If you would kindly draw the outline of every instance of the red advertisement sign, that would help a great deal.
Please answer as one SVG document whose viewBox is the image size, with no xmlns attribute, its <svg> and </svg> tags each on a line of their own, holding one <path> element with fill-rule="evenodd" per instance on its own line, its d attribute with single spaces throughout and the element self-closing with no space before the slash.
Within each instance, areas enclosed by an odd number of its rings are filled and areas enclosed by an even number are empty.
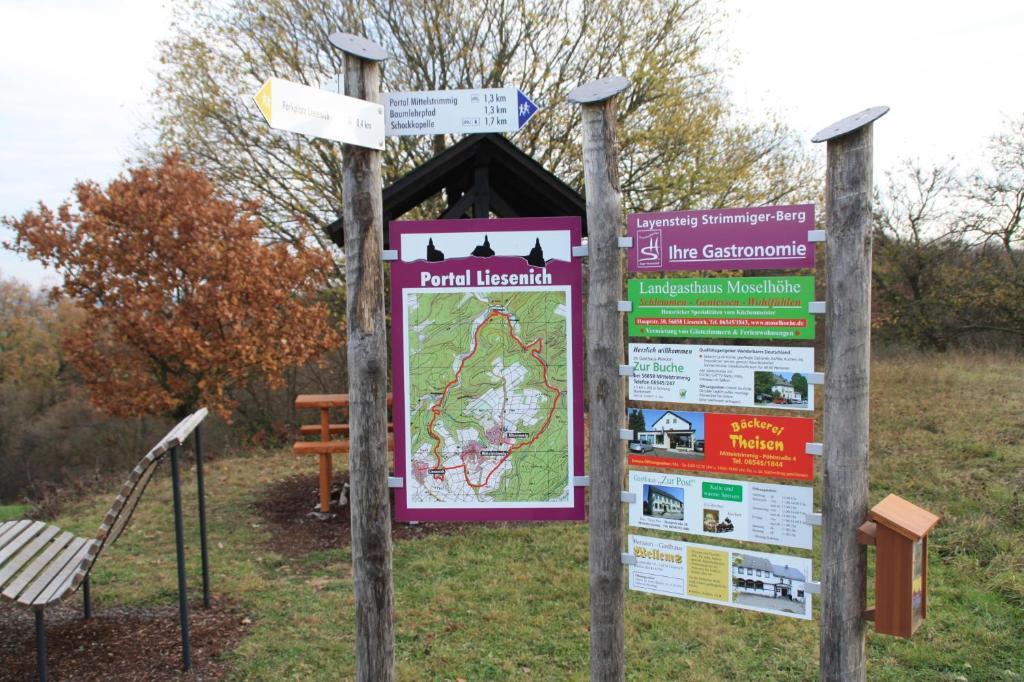
<svg viewBox="0 0 1024 682">
<path fill-rule="evenodd" d="M 629 408 L 627 414 L 634 437 L 629 443 L 629 465 L 659 467 L 683 470 L 802 480 L 813 480 L 813 456 L 806 454 L 806 444 L 814 440 L 812 419 L 804 418 L 724 414 Z M 640 418 L 645 424 L 640 429 Z"/>
</svg>

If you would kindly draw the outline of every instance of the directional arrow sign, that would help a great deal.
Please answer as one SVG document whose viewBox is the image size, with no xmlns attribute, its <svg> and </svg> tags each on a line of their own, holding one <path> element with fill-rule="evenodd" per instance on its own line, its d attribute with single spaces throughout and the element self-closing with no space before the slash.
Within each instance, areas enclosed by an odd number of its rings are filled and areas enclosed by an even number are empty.
<svg viewBox="0 0 1024 682">
<path fill-rule="evenodd" d="M 384 149 L 384 110 L 381 105 L 276 78 L 269 78 L 255 95 L 254 100 L 269 125 L 273 128 L 380 150 Z"/>
<path fill-rule="evenodd" d="M 386 132 L 388 136 L 425 135 L 494 132 L 514 132 L 523 127 L 538 110 L 538 106 L 516 87 L 384 93 L 386 112 Z"/>
</svg>

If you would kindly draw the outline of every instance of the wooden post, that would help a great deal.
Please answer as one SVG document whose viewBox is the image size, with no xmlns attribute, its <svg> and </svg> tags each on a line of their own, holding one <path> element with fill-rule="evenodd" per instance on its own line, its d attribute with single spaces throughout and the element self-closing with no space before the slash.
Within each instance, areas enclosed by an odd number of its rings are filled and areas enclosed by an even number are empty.
<svg viewBox="0 0 1024 682">
<path fill-rule="evenodd" d="M 623 360 L 623 322 L 617 306 L 622 294 L 622 254 L 618 242 L 624 222 L 618 174 L 618 147 L 616 137 L 616 95 L 629 86 L 625 78 L 608 78 L 581 85 L 569 94 L 569 100 L 582 105 L 583 148 L 589 252 L 586 329 L 586 377 L 589 412 L 590 491 L 589 495 L 590 641 L 591 680 L 624 680 L 624 610 L 625 582 L 621 554 L 624 548 L 623 511 L 620 495 L 624 485 L 625 463 L 624 445 L 619 433 L 625 414 L 623 382 L 618 369 Z"/>
<path fill-rule="evenodd" d="M 868 518 L 869 403 L 872 235 L 872 122 L 888 111 L 888 107 L 877 107 L 840 121 L 815 135 L 813 142 L 827 141 L 826 211 L 827 243 L 827 329 L 823 431 L 824 463 L 822 506 L 822 544 L 820 644 L 820 680 L 852 682 L 866 679 L 865 625 L 866 591 L 866 548 L 858 543 L 857 530 Z"/>
<path fill-rule="evenodd" d="M 326 452 L 320 454 L 319 484 L 320 486 L 320 512 L 325 514 L 330 512 L 330 489 L 333 470 L 331 454 Z M 320 433 L 321 441 L 326 443 L 330 441 L 329 423 L 330 417 L 330 413 L 328 408 L 325 407 L 320 409 Z"/>
<path fill-rule="evenodd" d="M 387 440 L 387 358 L 382 255 L 383 242 L 381 152 L 345 144 L 343 152 L 343 220 L 345 240 L 350 436 L 350 487 L 353 571 L 356 618 L 356 679 L 366 682 L 387 682 L 394 679 L 394 647 L 391 518 L 388 487 L 389 459 Z M 380 46 L 360 36 L 335 33 L 330 36 L 331 43 L 345 52 L 345 95 L 380 103 L 381 65 L 386 54 Z"/>
</svg>

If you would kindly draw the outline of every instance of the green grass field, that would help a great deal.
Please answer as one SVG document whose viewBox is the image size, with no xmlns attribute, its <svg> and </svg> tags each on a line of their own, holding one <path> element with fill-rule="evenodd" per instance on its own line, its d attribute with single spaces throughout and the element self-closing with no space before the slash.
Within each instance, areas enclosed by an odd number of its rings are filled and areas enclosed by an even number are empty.
<svg viewBox="0 0 1024 682">
<path fill-rule="evenodd" d="M 871 635 L 868 642 L 871 680 L 1020 680 L 1024 672 L 1024 363 L 1005 356 L 890 357 L 875 363 L 872 379 L 872 503 L 894 491 L 944 517 L 931 538 L 929 617 L 912 641 Z M 394 551 L 398 675 L 400 679 L 587 679 L 588 671 L 587 525 L 541 524 L 502 528 L 473 526 L 460 533 L 397 541 Z M 282 452 L 213 460 L 207 478 L 214 591 L 241 601 L 254 621 L 249 636 L 229 655 L 235 679 L 345 679 L 352 675 L 354 655 L 350 551 L 312 552 L 296 561 L 267 550 L 268 532 L 249 505 L 269 483 L 297 472 L 312 473 L 315 465 Z M 816 679 L 818 624 L 630 592 L 626 604 L 628 677 L 638 680 Z M 122 539 L 98 564 L 92 586 L 97 610 L 116 604 L 174 604 L 175 594 L 173 531 L 168 473 L 163 469 Z M 101 496 L 69 507 L 58 524 L 92 534 L 111 496 Z M 198 586 L 198 539 L 191 513 L 188 528 L 191 585 Z M 189 472 L 184 490 L 194 496 L 194 482 Z"/>
<path fill-rule="evenodd" d="M 28 512 L 30 509 L 29 505 L 15 504 L 9 505 L 0 505 L 0 522 L 17 519 Z"/>
</svg>

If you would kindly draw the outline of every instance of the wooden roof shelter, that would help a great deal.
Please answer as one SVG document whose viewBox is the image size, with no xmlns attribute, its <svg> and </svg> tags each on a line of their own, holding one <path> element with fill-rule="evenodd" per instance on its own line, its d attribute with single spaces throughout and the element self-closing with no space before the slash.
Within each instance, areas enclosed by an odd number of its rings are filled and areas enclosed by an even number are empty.
<svg viewBox="0 0 1024 682">
<path fill-rule="evenodd" d="M 488 217 L 493 214 L 499 217 L 561 216 L 578 215 L 583 221 L 583 235 L 587 235 L 585 199 L 502 135 L 494 133 L 469 135 L 400 178 L 383 191 L 384 247 L 389 248 L 388 224 L 444 190 L 448 205 L 439 219 L 454 219 L 468 217 Z M 344 221 L 340 218 L 325 228 L 334 244 L 344 248 Z"/>
</svg>

